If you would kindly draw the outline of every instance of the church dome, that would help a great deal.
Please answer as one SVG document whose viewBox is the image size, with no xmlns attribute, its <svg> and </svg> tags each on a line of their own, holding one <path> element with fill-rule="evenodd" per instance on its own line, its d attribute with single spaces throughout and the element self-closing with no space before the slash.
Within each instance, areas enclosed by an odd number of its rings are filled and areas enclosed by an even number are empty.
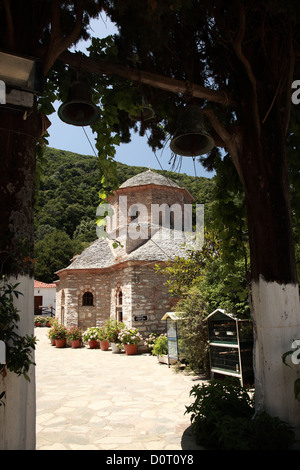
<svg viewBox="0 0 300 470">
<path fill-rule="evenodd" d="M 164 176 L 149 169 L 149 170 L 138 174 L 130 178 L 122 184 L 121 183 L 120 188 L 124 188 L 129 187 L 146 185 L 153 184 L 161 186 L 168 186 L 177 188 L 181 188 L 175 182 Z"/>
</svg>

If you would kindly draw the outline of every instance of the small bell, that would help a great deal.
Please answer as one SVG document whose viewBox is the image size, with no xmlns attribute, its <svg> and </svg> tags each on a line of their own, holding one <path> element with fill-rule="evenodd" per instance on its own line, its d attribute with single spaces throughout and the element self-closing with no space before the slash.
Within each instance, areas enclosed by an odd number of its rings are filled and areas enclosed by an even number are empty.
<svg viewBox="0 0 300 470">
<path fill-rule="evenodd" d="M 155 113 L 153 109 L 144 96 L 142 96 L 141 109 L 137 110 L 137 112 L 129 115 L 130 118 L 135 121 L 144 121 L 152 119 L 155 115 Z"/>
<path fill-rule="evenodd" d="M 89 85 L 84 80 L 77 80 L 70 87 L 67 101 L 60 106 L 58 110 L 58 114 L 61 120 L 69 124 L 77 126 L 86 126 L 91 124 L 98 120 L 100 116 L 99 110 L 91 100 L 91 93 Z"/>
<path fill-rule="evenodd" d="M 170 148 L 175 154 L 183 156 L 195 156 L 208 153 L 215 145 L 214 141 L 204 128 L 201 108 L 196 105 L 187 105 L 181 112 L 179 117 L 178 128 L 170 144 Z"/>
</svg>

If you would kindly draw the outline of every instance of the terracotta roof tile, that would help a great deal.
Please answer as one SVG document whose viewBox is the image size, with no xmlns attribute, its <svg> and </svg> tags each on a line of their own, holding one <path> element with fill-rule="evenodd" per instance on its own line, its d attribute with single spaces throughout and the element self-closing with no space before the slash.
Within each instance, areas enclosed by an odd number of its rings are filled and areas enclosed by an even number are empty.
<svg viewBox="0 0 300 470">
<path fill-rule="evenodd" d="M 34 280 L 34 288 L 56 288 L 56 284 L 50 283 L 45 283 L 40 281 Z"/>
</svg>

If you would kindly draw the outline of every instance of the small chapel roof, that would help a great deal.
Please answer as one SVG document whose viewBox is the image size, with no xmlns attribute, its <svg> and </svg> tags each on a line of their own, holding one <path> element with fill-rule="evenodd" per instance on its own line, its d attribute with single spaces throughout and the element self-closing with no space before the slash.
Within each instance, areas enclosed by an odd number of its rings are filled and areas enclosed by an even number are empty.
<svg viewBox="0 0 300 470">
<path fill-rule="evenodd" d="M 173 259 L 177 256 L 185 257 L 187 248 L 184 244 L 191 241 L 191 235 L 186 232 L 179 231 L 169 228 L 160 227 L 158 230 L 154 231 L 148 239 L 144 240 L 128 253 L 126 251 L 113 248 L 113 241 L 106 238 L 96 240 L 79 255 L 74 258 L 69 266 L 59 272 L 66 270 L 81 269 L 103 269 L 112 267 L 126 261 L 168 261 Z M 123 183 L 119 188 L 128 188 L 136 186 L 151 185 L 167 186 L 176 188 L 183 189 L 170 179 L 159 174 L 149 169 L 132 177 Z"/>
<path fill-rule="evenodd" d="M 156 233 L 137 248 L 118 259 L 117 252 L 113 247 L 110 240 L 106 238 L 96 240 L 79 255 L 72 262 L 66 269 L 68 270 L 79 269 L 103 269 L 115 266 L 121 262 L 130 261 L 167 261 L 174 260 L 176 256 L 186 257 L 187 253 L 186 251 L 193 241 L 191 234 L 177 231 L 173 229 L 166 229 L 160 228 Z"/>
<path fill-rule="evenodd" d="M 160 261 L 169 261 L 174 260 L 176 256 L 186 257 L 187 253 L 187 247 L 191 248 L 191 244 L 194 238 L 190 233 L 178 231 L 177 230 L 160 227 L 158 231 L 143 244 L 128 254 L 128 260 L 151 261 L 155 260 Z"/>
<path fill-rule="evenodd" d="M 173 187 L 180 188 L 175 182 L 164 176 L 149 169 L 130 178 L 120 185 L 120 188 L 122 188 L 152 184 L 163 186 L 169 186 Z"/>
<path fill-rule="evenodd" d="M 66 269 L 85 269 L 106 268 L 111 266 L 115 264 L 115 258 L 111 249 L 109 245 L 109 241 L 106 239 L 98 239 L 90 245 L 79 255 L 72 262 Z"/>
</svg>

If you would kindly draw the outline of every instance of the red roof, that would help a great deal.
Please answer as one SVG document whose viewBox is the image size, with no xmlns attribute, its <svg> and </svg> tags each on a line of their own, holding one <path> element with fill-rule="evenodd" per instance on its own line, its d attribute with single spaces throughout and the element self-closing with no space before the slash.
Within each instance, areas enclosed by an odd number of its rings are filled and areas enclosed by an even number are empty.
<svg viewBox="0 0 300 470">
<path fill-rule="evenodd" d="M 56 288 L 56 284 L 50 283 L 46 283 L 39 281 L 34 280 L 34 288 Z"/>
</svg>

